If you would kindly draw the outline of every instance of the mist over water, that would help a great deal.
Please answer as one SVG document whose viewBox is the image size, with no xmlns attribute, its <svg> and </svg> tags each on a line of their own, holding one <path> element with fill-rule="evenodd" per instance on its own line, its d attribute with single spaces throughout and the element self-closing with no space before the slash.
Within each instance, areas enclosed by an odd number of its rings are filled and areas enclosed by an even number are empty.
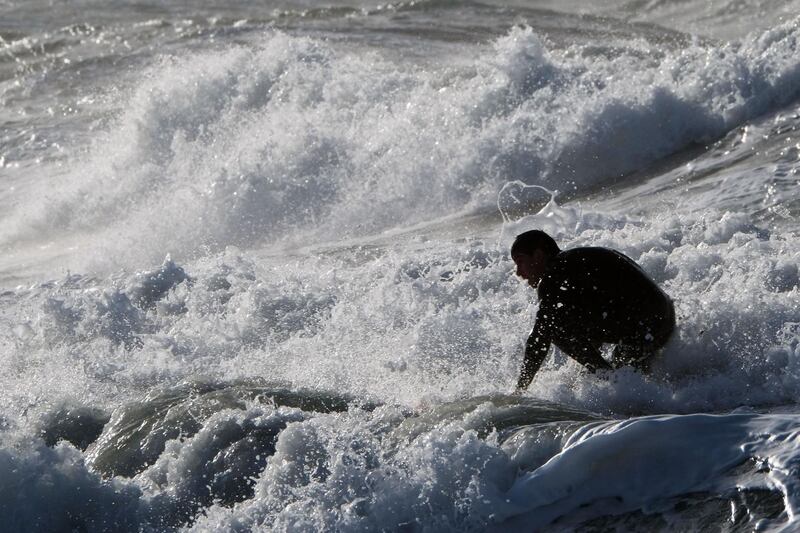
<svg viewBox="0 0 800 533">
<path fill-rule="evenodd" d="M 231 5 L 137 4 L 72 6 L 8 3 L 0 8 L 0 475 L 0 509 L 12 531 L 73 530 L 366 530 L 791 529 L 796 527 L 800 372 L 800 196 L 800 61 L 795 4 L 662 2 L 519 6 L 433 1 L 405 3 Z M 507 250 L 516 233 L 543 228 L 563 247 L 609 246 L 632 257 L 675 301 L 679 327 L 647 376 L 627 368 L 596 376 L 554 349 L 524 396 L 511 396 L 537 305 L 534 292 L 517 278 Z"/>
</svg>

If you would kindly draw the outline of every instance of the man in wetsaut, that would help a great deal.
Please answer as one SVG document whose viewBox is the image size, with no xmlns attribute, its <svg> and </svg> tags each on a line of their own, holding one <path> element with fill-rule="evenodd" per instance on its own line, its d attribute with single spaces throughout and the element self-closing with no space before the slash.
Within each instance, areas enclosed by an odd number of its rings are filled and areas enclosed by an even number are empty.
<svg viewBox="0 0 800 533">
<path fill-rule="evenodd" d="M 540 304 L 534 327 L 526 343 L 525 356 L 516 390 L 523 390 L 529 385 L 545 358 L 551 343 L 593 372 L 599 369 L 611 369 L 629 365 L 640 370 L 647 370 L 652 357 L 667 341 L 675 326 L 674 306 L 671 300 L 644 272 L 635 262 L 618 251 L 599 247 L 582 247 L 562 251 L 550 236 L 538 229 L 519 234 L 511 247 L 511 255 L 516 265 L 516 274 L 537 290 Z M 603 343 L 616 344 L 610 365 L 601 355 L 600 348 Z"/>
</svg>

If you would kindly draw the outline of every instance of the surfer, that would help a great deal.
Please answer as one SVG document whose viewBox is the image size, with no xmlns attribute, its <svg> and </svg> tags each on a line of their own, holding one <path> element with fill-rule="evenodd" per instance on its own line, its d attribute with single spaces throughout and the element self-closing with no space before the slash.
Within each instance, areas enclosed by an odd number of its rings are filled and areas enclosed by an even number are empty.
<svg viewBox="0 0 800 533">
<path fill-rule="evenodd" d="M 550 236 L 537 229 L 517 235 L 510 254 L 516 265 L 516 274 L 538 290 L 539 306 L 534 327 L 526 343 L 524 360 L 517 386 L 518 392 L 528 386 L 544 360 L 552 344 L 593 372 L 599 369 L 611 369 L 627 365 L 644 371 L 648 369 L 651 358 L 667 341 L 675 326 L 674 306 L 670 298 L 645 273 L 634 261 L 618 251 L 599 247 L 582 247 L 562 251 Z M 615 344 L 611 365 L 601 355 L 600 348 L 603 343 Z"/>
</svg>

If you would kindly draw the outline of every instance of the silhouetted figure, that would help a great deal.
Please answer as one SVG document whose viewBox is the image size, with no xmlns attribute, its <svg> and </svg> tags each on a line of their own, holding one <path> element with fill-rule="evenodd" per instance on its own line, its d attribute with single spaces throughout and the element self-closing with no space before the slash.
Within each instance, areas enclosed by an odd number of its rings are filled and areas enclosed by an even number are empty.
<svg viewBox="0 0 800 533">
<path fill-rule="evenodd" d="M 644 272 L 634 261 L 618 251 L 599 247 L 583 247 L 562 251 L 550 236 L 537 229 L 518 235 L 510 251 L 517 268 L 516 273 L 538 291 L 540 305 L 534 327 L 526 344 L 525 357 L 517 387 L 519 391 L 529 385 L 546 356 L 551 343 L 592 371 L 630 365 L 641 370 L 647 370 L 652 357 L 668 340 L 675 326 L 674 306 L 671 300 Z M 601 356 L 600 348 L 603 343 L 616 344 L 611 365 Z"/>
</svg>

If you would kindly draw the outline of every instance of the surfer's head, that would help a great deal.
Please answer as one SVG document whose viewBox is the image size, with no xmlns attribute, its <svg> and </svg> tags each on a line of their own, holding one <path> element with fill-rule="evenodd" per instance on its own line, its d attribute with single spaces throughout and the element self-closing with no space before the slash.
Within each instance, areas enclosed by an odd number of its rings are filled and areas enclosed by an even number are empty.
<svg viewBox="0 0 800 533">
<path fill-rule="evenodd" d="M 560 250 L 556 242 L 547 234 L 539 230 L 530 230 L 517 236 L 511 248 L 511 256 L 516 265 L 516 274 L 527 281 L 532 287 L 537 287 L 544 273 L 551 258 L 558 254 Z"/>
</svg>

